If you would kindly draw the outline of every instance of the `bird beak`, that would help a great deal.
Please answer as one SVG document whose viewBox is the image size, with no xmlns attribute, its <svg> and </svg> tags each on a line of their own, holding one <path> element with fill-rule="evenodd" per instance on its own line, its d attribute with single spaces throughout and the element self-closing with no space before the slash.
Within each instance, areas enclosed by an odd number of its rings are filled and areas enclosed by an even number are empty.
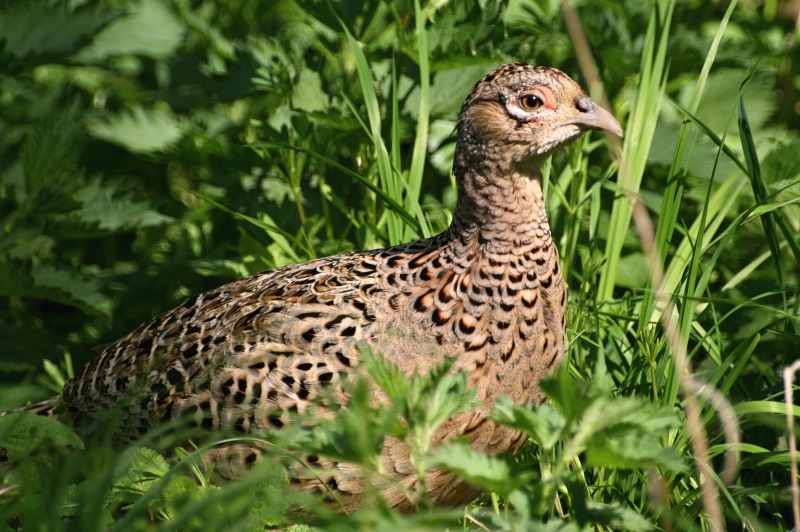
<svg viewBox="0 0 800 532">
<path fill-rule="evenodd" d="M 613 115 L 598 105 L 586 96 L 580 96 L 575 103 L 575 108 L 580 113 L 576 116 L 563 122 L 562 125 L 572 124 L 587 130 L 599 130 L 611 133 L 619 137 L 623 137 L 623 132 L 619 123 L 613 116 Z"/>
</svg>

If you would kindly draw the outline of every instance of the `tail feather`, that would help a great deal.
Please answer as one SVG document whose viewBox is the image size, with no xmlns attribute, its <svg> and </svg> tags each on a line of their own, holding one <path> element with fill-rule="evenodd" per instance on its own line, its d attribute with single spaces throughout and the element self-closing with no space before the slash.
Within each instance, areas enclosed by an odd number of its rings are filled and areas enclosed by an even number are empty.
<svg viewBox="0 0 800 532">
<path fill-rule="evenodd" d="M 0 417 L 4 416 L 11 413 L 31 413 L 36 415 L 58 420 L 62 405 L 61 396 L 54 396 L 49 399 L 12 410 L 4 412 L 0 412 Z"/>
</svg>

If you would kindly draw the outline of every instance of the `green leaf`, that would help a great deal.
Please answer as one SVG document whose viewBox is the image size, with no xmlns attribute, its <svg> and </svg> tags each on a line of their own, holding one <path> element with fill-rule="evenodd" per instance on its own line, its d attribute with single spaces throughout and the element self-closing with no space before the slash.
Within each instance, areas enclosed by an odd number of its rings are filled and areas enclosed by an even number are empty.
<svg viewBox="0 0 800 532">
<path fill-rule="evenodd" d="M 751 125 L 745 110 L 743 95 L 739 100 L 739 130 L 745 159 L 751 184 L 755 198 L 758 203 L 764 203 L 768 200 L 766 187 L 763 181 L 755 143 L 752 134 Z M 784 286 L 784 276 L 781 264 L 781 255 L 780 244 L 776 229 L 776 217 L 780 213 L 767 212 L 762 215 L 761 219 L 768 246 L 773 258 L 779 285 Z"/>
<path fill-rule="evenodd" d="M 34 288 L 33 294 L 47 300 L 59 302 L 99 313 L 105 315 L 109 315 L 108 299 L 101 291 L 101 281 L 95 277 L 87 277 L 72 271 L 37 261 L 33 263 L 31 272 Z"/>
<path fill-rule="evenodd" d="M 458 475 L 472 484 L 502 494 L 510 493 L 530 479 L 530 474 L 515 470 L 510 463 L 502 458 L 491 456 L 475 451 L 465 442 L 458 441 L 441 445 L 432 450 L 425 460 L 425 467 L 442 467 Z"/>
<path fill-rule="evenodd" d="M 137 106 L 132 112 L 125 112 L 102 119 L 94 119 L 87 123 L 88 130 L 93 136 L 122 146 L 134 153 L 147 153 L 164 151 L 181 138 L 183 134 L 184 127 L 179 118 L 170 111 L 162 109 L 146 110 Z"/>
<path fill-rule="evenodd" d="M 635 430 L 620 436 L 607 436 L 602 433 L 596 434 L 587 446 L 586 457 L 586 465 L 594 467 L 613 468 L 651 468 L 659 466 L 678 472 L 684 472 L 688 469 L 680 455 L 675 449 L 661 447 L 659 436 L 640 430 Z"/>
<path fill-rule="evenodd" d="M 114 487 L 112 492 L 116 499 L 123 502 L 131 502 L 136 500 L 150 488 L 169 471 L 169 466 L 160 453 L 148 448 L 141 447 L 128 449 L 121 458 L 116 466 Z"/>
<path fill-rule="evenodd" d="M 502 397 L 496 403 L 491 418 L 498 423 L 524 432 L 538 444 L 545 449 L 550 449 L 561 439 L 566 424 L 565 419 L 547 403 L 533 409 L 530 407 L 514 405 L 508 397 Z"/>
<path fill-rule="evenodd" d="M 57 54 L 62 55 L 73 52 L 79 45 L 81 41 L 91 35 L 115 16 L 114 12 L 103 12 L 95 6 L 83 9 L 73 10 L 64 5 L 54 6 L 51 2 L 41 0 L 37 1 L 15 2 L 3 3 L 3 13 L 0 22 L 0 42 L 5 41 L 4 51 L 19 58 Z"/>
<path fill-rule="evenodd" d="M 362 363 L 364 367 L 377 386 L 386 394 L 391 402 L 397 404 L 402 404 L 406 403 L 412 387 L 412 380 L 402 373 L 398 367 L 382 357 L 374 355 L 371 350 L 362 347 L 359 351 Z"/>
<path fill-rule="evenodd" d="M 12 413 L 0 418 L 0 448 L 6 448 L 8 459 L 13 460 L 25 457 L 34 450 L 51 445 L 62 447 L 69 446 L 79 449 L 85 448 L 83 442 L 73 430 L 53 419 L 29 413 Z"/>
<path fill-rule="evenodd" d="M 800 140 L 790 140 L 782 141 L 774 148 L 769 153 L 764 159 L 762 163 L 762 173 L 765 182 L 776 187 L 781 181 L 788 180 L 795 180 L 800 174 Z M 797 191 L 797 186 L 792 190 Z"/>
<path fill-rule="evenodd" d="M 323 89 L 321 77 L 318 73 L 307 68 L 300 69 L 300 71 L 292 92 L 292 107 L 296 110 L 310 113 L 327 110 L 329 104 L 329 97 Z"/>
<path fill-rule="evenodd" d="M 371 386 L 365 378 L 358 378 L 345 383 L 346 391 L 348 397 L 347 408 L 338 411 L 335 419 L 313 419 L 312 435 L 306 450 L 321 455 L 361 465 L 373 470 L 378 470 L 380 461 L 380 455 L 385 437 L 388 433 L 396 433 L 400 430 L 396 412 L 392 407 L 375 408 L 372 402 Z"/>
<path fill-rule="evenodd" d="M 605 504 L 592 501 L 587 501 L 586 506 L 586 512 L 588 517 L 592 522 L 603 525 L 613 530 L 646 531 L 653 530 L 653 525 L 643 516 L 639 513 L 618 504 Z"/>
<path fill-rule="evenodd" d="M 194 480 L 185 476 L 177 476 L 172 478 L 162 492 L 166 511 L 171 516 L 178 514 L 183 507 L 193 500 L 200 496 L 200 488 Z"/>
<path fill-rule="evenodd" d="M 580 422 L 565 448 L 564 454 L 567 460 L 581 452 L 586 451 L 588 464 L 599 467 L 622 468 L 664 466 L 676 471 L 686 470 L 678 452 L 661 447 L 660 440 L 667 432 L 680 426 L 680 421 L 672 410 L 635 398 L 620 397 L 612 399 L 602 398 L 593 403 L 581 417 Z"/>
<path fill-rule="evenodd" d="M 28 194 L 34 194 L 40 189 L 47 189 L 59 191 L 58 185 L 77 171 L 80 154 L 79 140 L 81 137 L 80 124 L 78 120 L 78 109 L 76 105 L 71 105 L 66 109 L 42 120 L 27 136 L 20 149 L 20 161 L 24 174 Z"/>
<path fill-rule="evenodd" d="M 280 524 L 289 504 L 286 494 L 289 488 L 288 480 L 283 469 L 277 465 L 272 465 L 266 476 L 259 476 L 259 481 L 257 485 L 247 512 L 263 529 L 265 525 L 274 526 Z"/>
<path fill-rule="evenodd" d="M 151 208 L 148 202 L 135 200 L 129 193 L 120 193 L 115 183 L 105 183 L 98 179 L 94 179 L 73 194 L 73 198 L 80 204 L 81 209 L 74 211 L 74 216 L 78 217 L 81 222 L 92 227 L 96 227 L 103 231 L 113 232 L 126 229 L 150 227 L 164 224 L 173 220 L 172 218 L 161 214 Z"/>
<path fill-rule="evenodd" d="M 453 416 L 477 406 L 472 389 L 467 389 L 465 376 L 461 374 L 447 374 L 435 383 L 435 387 L 427 393 L 419 397 L 419 401 L 411 405 L 412 410 L 411 417 L 414 427 L 425 440 L 417 443 L 424 444 L 423 448 L 427 448 L 428 441 L 438 427 Z"/>
<path fill-rule="evenodd" d="M 578 381 L 571 378 L 565 369 L 560 369 L 552 376 L 542 380 L 539 385 L 553 404 L 557 407 L 565 419 L 567 425 L 574 423 L 603 392 L 597 389 L 597 384 L 593 386 L 589 383 Z"/>
<path fill-rule="evenodd" d="M 98 33 L 92 43 L 76 55 L 76 60 L 93 63 L 102 62 L 113 56 L 124 55 L 141 55 L 157 59 L 164 59 L 170 57 L 183 40 L 186 29 L 182 21 L 174 15 L 168 4 L 157 0 L 142 0 L 135 4 L 131 4 L 129 13 L 119 18 Z"/>
</svg>

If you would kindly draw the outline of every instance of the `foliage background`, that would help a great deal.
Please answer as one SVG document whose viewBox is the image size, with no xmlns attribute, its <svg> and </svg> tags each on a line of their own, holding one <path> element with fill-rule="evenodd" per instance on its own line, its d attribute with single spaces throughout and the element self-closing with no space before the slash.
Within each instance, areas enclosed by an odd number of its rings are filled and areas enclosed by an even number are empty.
<svg viewBox="0 0 800 532">
<path fill-rule="evenodd" d="M 461 2 L 411 2 L 289 1 L 36 0 L 0 3 L 0 392 L 0 409 L 47 397 L 94 354 L 93 347 L 113 341 L 188 296 L 257 271 L 340 252 L 381 246 L 439 232 L 446 226 L 456 198 L 449 167 L 455 142 L 452 133 L 461 101 L 478 78 L 501 63 L 518 60 L 556 66 L 585 83 L 564 24 L 560 1 L 528 0 Z M 795 2 L 774 0 L 733 5 L 724 1 L 628 2 L 575 2 L 615 115 L 626 124 L 645 90 L 663 91 L 649 112 L 655 121 L 651 137 L 626 137 L 644 164 L 640 194 L 663 236 L 658 252 L 667 263 L 687 345 L 699 375 L 716 383 L 737 407 L 743 430 L 743 474 L 723 501 L 728 522 L 788 527 L 787 461 L 779 370 L 797 358 L 799 189 L 800 175 L 800 75 Z M 547 204 L 570 288 L 569 371 L 576 381 L 607 380 L 609 395 L 638 396 L 672 407 L 679 406 L 675 375 L 652 302 L 641 245 L 633 228 L 615 226 L 609 214 L 619 200 L 615 159 L 604 144 L 589 138 L 553 161 Z M 581 479 L 590 498 L 625 502 L 664 527 L 663 511 L 648 505 L 641 471 L 620 478 L 614 472 Z M 675 481 L 668 505 L 675 514 L 701 515 L 692 475 Z M 744 102 L 761 172 L 746 165 L 737 122 L 739 96 Z M 674 428 L 661 442 L 691 456 L 685 434 Z M 647 52 L 659 36 L 666 37 L 664 69 Z M 713 413 L 704 417 L 713 445 L 723 445 Z M 347 33 L 359 41 L 375 83 L 363 84 L 364 62 Z M 650 90 L 643 64 L 666 74 Z M 547 504 L 535 516 L 569 515 Z M 621 243 L 617 262 L 607 255 L 611 239 Z M 716 56 L 708 52 L 718 29 L 724 30 Z M 681 133 L 695 97 L 694 126 Z M 700 71 L 708 56 L 714 61 L 707 79 Z M 382 148 L 395 171 L 380 167 Z M 524 463 L 544 458 L 529 450 Z M 709 227 L 692 228 L 701 218 Z"/>
</svg>

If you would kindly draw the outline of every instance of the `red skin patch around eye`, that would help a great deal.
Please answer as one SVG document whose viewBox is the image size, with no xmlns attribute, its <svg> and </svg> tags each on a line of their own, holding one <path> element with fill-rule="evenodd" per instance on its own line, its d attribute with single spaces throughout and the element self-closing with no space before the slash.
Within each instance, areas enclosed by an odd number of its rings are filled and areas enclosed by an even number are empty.
<svg viewBox="0 0 800 532">
<path fill-rule="evenodd" d="M 525 89 L 526 91 L 530 91 L 539 97 L 543 98 L 546 108 L 551 110 L 555 110 L 559 107 L 556 99 L 552 92 L 547 86 L 536 85 Z"/>
</svg>

